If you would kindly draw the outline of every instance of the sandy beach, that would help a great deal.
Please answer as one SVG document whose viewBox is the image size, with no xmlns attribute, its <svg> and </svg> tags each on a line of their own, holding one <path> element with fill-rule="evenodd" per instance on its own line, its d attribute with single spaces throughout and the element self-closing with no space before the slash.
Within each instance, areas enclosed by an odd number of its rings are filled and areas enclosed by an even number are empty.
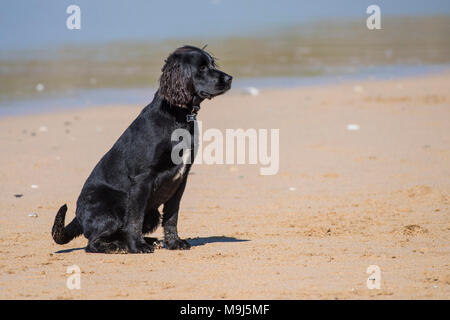
<svg viewBox="0 0 450 320">
<path fill-rule="evenodd" d="M 371 81 L 327 86 L 264 90 L 257 96 L 240 94 L 239 90 L 203 103 L 199 116 L 205 128 L 280 129 L 280 167 L 277 175 L 261 176 L 258 165 L 194 165 L 180 209 L 179 233 L 193 245 L 190 251 L 155 250 L 154 254 L 138 255 L 85 254 L 86 239 L 81 236 L 63 247 L 53 243 L 50 232 L 57 209 L 66 202 L 69 208 L 66 223 L 74 216 L 76 201 L 84 181 L 100 158 L 113 144 L 144 106 L 111 105 L 43 114 L 0 118 L 0 299 L 427 299 L 450 299 L 450 73 L 386 81 Z M 81 271 L 81 289 L 69 290 L 66 285 L 67 267 L 77 264 Z M 372 265 L 378 266 L 381 272 L 381 289 L 368 289 L 366 269 Z M 162 234 L 159 228 L 154 235 L 160 239 Z"/>
</svg>

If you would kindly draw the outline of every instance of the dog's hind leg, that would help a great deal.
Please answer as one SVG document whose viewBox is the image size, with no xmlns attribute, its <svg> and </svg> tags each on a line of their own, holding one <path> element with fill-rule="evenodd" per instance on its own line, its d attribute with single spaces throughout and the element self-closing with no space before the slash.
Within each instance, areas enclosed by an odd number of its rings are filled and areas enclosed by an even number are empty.
<svg viewBox="0 0 450 320">
<path fill-rule="evenodd" d="M 126 253 L 127 249 L 127 248 L 117 241 L 108 241 L 104 239 L 101 238 L 97 238 L 93 240 L 90 240 L 86 248 L 86 252 L 93 253 L 106 253 L 108 254 L 113 253 L 119 253 L 125 251 Z"/>
<path fill-rule="evenodd" d="M 125 242 L 119 238 L 118 238 L 116 234 L 112 235 L 113 236 L 109 235 L 109 232 L 104 232 L 103 234 L 97 235 L 92 235 L 89 239 L 88 244 L 86 248 L 86 252 L 95 253 L 124 253 L 129 251 L 127 246 Z"/>
<path fill-rule="evenodd" d="M 77 203 L 77 214 L 82 222 L 84 234 L 88 240 L 88 244 L 86 248 L 86 252 L 97 253 L 110 253 L 127 252 L 128 248 L 121 233 L 126 209 L 126 193 L 118 190 L 115 190 L 108 186 L 104 185 L 97 185 L 86 190 L 79 199 Z"/>
<path fill-rule="evenodd" d="M 127 244 L 119 229 L 121 224 L 116 220 L 110 219 L 107 223 L 97 224 L 97 229 L 95 230 L 91 229 L 89 237 L 88 244 L 86 248 L 86 252 L 95 253 L 125 253 L 129 251 Z"/>
</svg>

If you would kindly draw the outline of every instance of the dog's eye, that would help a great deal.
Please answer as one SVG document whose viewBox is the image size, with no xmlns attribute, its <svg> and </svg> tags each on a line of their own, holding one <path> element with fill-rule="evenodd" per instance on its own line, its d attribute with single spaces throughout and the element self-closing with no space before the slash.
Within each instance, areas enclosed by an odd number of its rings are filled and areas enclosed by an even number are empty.
<svg viewBox="0 0 450 320">
<path fill-rule="evenodd" d="M 203 72 L 207 71 L 208 67 L 207 69 L 207 66 L 204 65 L 200 67 L 200 71 Z"/>
</svg>

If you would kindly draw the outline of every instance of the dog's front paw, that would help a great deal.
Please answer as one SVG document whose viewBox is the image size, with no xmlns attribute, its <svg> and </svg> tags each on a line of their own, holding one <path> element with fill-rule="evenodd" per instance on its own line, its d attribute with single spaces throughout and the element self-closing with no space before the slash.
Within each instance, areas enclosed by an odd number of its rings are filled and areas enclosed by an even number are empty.
<svg viewBox="0 0 450 320">
<path fill-rule="evenodd" d="M 132 245 L 130 245 L 129 252 L 132 253 L 153 253 L 154 251 L 154 247 L 153 245 L 148 243 L 145 241 L 140 241 L 136 242 Z"/>
<path fill-rule="evenodd" d="M 189 250 L 191 247 L 191 245 L 185 240 L 178 238 L 173 238 L 175 239 L 170 239 L 164 240 L 163 244 L 164 248 L 166 248 L 170 250 Z"/>
</svg>

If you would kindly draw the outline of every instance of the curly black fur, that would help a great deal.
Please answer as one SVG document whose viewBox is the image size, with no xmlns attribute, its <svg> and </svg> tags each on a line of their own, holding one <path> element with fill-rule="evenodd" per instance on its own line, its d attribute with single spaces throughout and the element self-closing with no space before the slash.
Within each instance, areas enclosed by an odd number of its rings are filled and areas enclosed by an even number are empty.
<svg viewBox="0 0 450 320">
<path fill-rule="evenodd" d="M 174 105 L 186 105 L 192 101 L 193 97 L 193 92 L 192 88 L 193 86 L 191 78 L 191 71 L 188 65 L 183 64 L 173 53 L 167 60 L 162 70 L 162 74 L 160 78 L 160 90 L 159 88 L 160 95 L 170 103 Z"/>
</svg>

